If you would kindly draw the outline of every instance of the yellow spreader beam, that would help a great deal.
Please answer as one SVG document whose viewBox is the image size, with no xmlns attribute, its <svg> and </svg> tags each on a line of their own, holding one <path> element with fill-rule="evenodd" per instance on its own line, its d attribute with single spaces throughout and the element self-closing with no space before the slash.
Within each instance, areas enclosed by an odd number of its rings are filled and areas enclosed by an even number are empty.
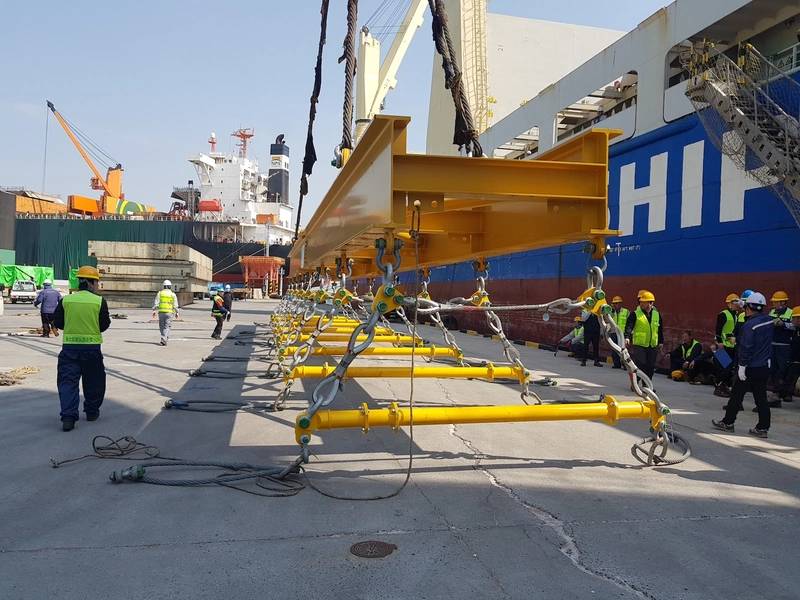
<svg viewBox="0 0 800 600">
<path fill-rule="evenodd" d="M 406 347 L 401 348 L 393 347 L 369 347 L 359 353 L 359 357 L 370 356 L 410 356 L 414 355 L 422 358 L 449 357 L 456 358 L 458 353 L 454 350 L 448 347 L 425 346 L 416 348 Z M 347 346 L 342 345 L 338 346 L 324 346 L 312 348 L 310 355 L 327 356 L 343 356 L 347 351 Z M 299 346 L 287 346 L 287 347 L 279 349 L 278 354 L 282 356 L 292 356 L 299 348 Z"/>
<path fill-rule="evenodd" d="M 330 334 L 341 334 L 352 333 L 356 326 L 343 326 L 339 327 L 334 325 L 324 330 L 321 335 Z M 397 333 L 394 330 L 383 327 L 376 327 L 375 331 L 377 335 L 393 335 Z M 297 329 L 286 328 L 284 329 L 274 330 L 274 333 L 278 335 L 287 335 Z M 300 330 L 304 335 L 315 331 L 315 327 L 305 328 L 305 327 Z"/>
<path fill-rule="evenodd" d="M 482 367 L 414 366 L 413 371 L 411 366 L 349 366 L 346 371 L 345 378 L 407 378 L 412 376 L 416 378 L 468 378 L 493 380 L 498 379 L 506 379 L 517 380 L 521 383 L 525 383 L 530 375 L 526 369 L 514 366 L 502 366 L 496 367 L 490 363 Z M 333 373 L 335 366 L 326 364 L 322 366 L 297 366 L 285 379 L 306 378 L 323 378 Z"/>
<path fill-rule="evenodd" d="M 374 342 L 407 343 L 411 343 L 414 341 L 412 337 L 405 335 L 376 335 L 373 340 Z M 351 334 L 327 334 L 323 333 L 316 339 L 321 342 L 346 342 L 350 340 Z M 303 342 L 309 340 L 311 335 L 300 335 L 295 341 Z M 367 336 L 359 335 L 355 342 L 367 341 Z M 280 346 L 289 336 L 279 336 L 278 341 Z M 417 337 L 417 343 L 421 343 L 421 339 Z"/>
<path fill-rule="evenodd" d="M 622 132 L 615 130 L 594 129 L 576 136 L 533 160 L 512 160 L 450 156 L 413 155 L 407 152 L 408 117 L 380 115 L 376 116 L 290 252 L 292 276 L 319 268 L 333 268 L 340 257 L 353 258 L 352 277 L 378 276 L 379 272 L 374 262 L 376 238 L 386 238 L 392 250 L 391 238 L 409 239 L 409 232 L 416 227 L 414 212 L 417 201 L 420 214 L 418 242 L 405 244 L 399 271 L 442 265 L 588 240 L 594 242 L 596 259 L 603 255 L 606 236 L 619 235 L 607 227 L 608 141 Z"/>
<path fill-rule="evenodd" d="M 651 427 L 657 428 L 663 419 L 653 401 L 619 401 L 606 395 L 604 401 L 595 403 L 540 405 L 464 406 L 454 407 L 418 407 L 413 409 L 413 426 L 433 425 L 578 420 L 600 420 L 613 425 L 621 419 L 635 419 L 650 420 Z M 365 432 L 374 427 L 390 427 L 396 430 L 411 423 L 412 411 L 395 403 L 384 409 L 371 408 L 365 402 L 358 410 L 320 410 L 310 417 L 304 412 L 296 418 L 295 430 L 296 442 L 307 445 L 316 431 L 328 429 L 359 428 Z"/>
</svg>

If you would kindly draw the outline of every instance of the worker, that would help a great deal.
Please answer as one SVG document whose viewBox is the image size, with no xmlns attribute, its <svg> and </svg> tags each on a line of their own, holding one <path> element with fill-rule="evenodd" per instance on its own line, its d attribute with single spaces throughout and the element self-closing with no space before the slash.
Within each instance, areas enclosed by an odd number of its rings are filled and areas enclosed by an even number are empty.
<svg viewBox="0 0 800 600">
<path fill-rule="evenodd" d="M 771 407 L 780 407 L 784 395 L 785 381 L 791 357 L 792 319 L 792 309 L 788 307 L 789 297 L 785 291 L 777 291 L 771 296 L 772 309 L 768 315 L 773 319 L 774 330 L 772 348 L 770 377 L 772 382 L 772 389 L 779 394 L 778 399 L 770 402 Z"/>
<path fill-rule="evenodd" d="M 690 361 L 688 365 L 688 370 L 680 369 L 685 372 L 685 377 L 690 384 L 697 385 L 711 384 L 717 386 L 722 369 L 716 358 L 716 354 L 720 346 L 715 343 L 711 343 L 707 349 L 703 348 L 699 355 Z"/>
<path fill-rule="evenodd" d="M 647 290 L 640 290 L 637 296 L 640 305 L 630 314 L 626 322 L 625 333 L 625 344 L 631 348 L 631 356 L 635 364 L 652 380 L 654 375 L 656 362 L 659 350 L 663 344 L 663 321 L 659 312 L 654 306 L 655 300 L 654 294 Z"/>
<path fill-rule="evenodd" d="M 670 375 L 672 379 L 679 380 L 686 379 L 690 366 L 702 353 L 702 344 L 692 336 L 691 332 L 687 330 L 682 333 L 681 340 L 681 344 L 670 353 Z M 679 371 L 680 375 L 676 375 Z"/>
<path fill-rule="evenodd" d="M 578 356 L 578 354 L 583 352 L 584 332 L 583 322 L 580 316 L 576 316 L 574 319 L 575 324 L 572 330 L 559 341 L 559 345 L 565 345 L 568 350 L 572 352 L 574 356 Z"/>
<path fill-rule="evenodd" d="M 784 381 L 784 385 L 781 396 L 784 402 L 792 402 L 792 397 L 796 389 L 798 380 L 800 377 L 800 306 L 797 306 L 792 309 L 792 318 L 791 327 L 792 335 L 790 345 L 791 350 L 790 357 L 790 361 Z"/>
<path fill-rule="evenodd" d="M 733 379 L 733 371 L 735 367 L 736 353 L 735 349 L 736 341 L 735 333 L 737 328 L 737 322 L 744 322 L 744 314 L 742 310 L 741 301 L 738 295 L 730 292 L 725 299 L 726 307 L 717 316 L 715 330 L 715 340 L 721 346 L 731 359 L 729 367 L 721 371 L 715 391 L 715 395 L 726 397 L 730 396 L 730 389 Z M 745 290 L 743 296 L 748 295 L 749 290 Z"/>
<path fill-rule="evenodd" d="M 628 309 L 623 307 L 623 298 L 618 295 L 613 297 L 612 303 L 613 310 L 611 314 L 612 318 L 624 335 L 626 325 L 630 312 Z M 613 369 L 622 369 L 620 354 L 615 351 L 612 351 Z M 616 333 L 612 333 L 610 337 L 615 343 L 621 345 L 623 341 L 617 337 Z"/>
<path fill-rule="evenodd" d="M 34 307 L 42 306 L 40 310 L 42 327 L 42 337 L 50 337 L 51 330 L 56 338 L 59 334 L 59 330 L 54 326 L 53 321 L 55 311 L 61 298 L 61 293 L 52 288 L 52 281 L 46 278 L 43 283 L 43 289 L 39 291 L 34 301 Z"/>
<path fill-rule="evenodd" d="M 223 295 L 218 289 L 212 296 L 212 304 L 211 313 L 216 321 L 216 325 L 211 337 L 218 340 L 221 339 L 221 334 L 225 317 L 229 312 L 225 306 Z"/>
<path fill-rule="evenodd" d="M 232 309 L 233 295 L 231 291 L 231 286 L 227 283 L 224 288 L 224 292 L 223 297 L 225 307 L 227 311 L 226 318 L 228 322 L 230 321 Z"/>
<path fill-rule="evenodd" d="M 158 314 L 160 337 L 160 345 L 167 346 L 169 338 L 173 316 L 176 320 L 179 316 L 179 304 L 178 299 L 172 288 L 172 282 L 166 278 L 162 284 L 163 289 L 158 292 L 154 300 L 152 308 L 153 312 L 152 317 L 154 320 Z"/>
<path fill-rule="evenodd" d="M 106 376 L 101 347 L 103 341 L 102 332 L 107 330 L 111 323 L 106 300 L 97 294 L 100 276 L 98 270 L 91 266 L 82 266 L 77 270 L 78 291 L 58 301 L 53 320 L 56 328 L 63 330 L 62 349 L 58 358 L 57 384 L 61 407 L 62 431 L 71 431 L 79 417 L 79 384 L 82 380 L 84 398 L 84 410 L 87 421 L 96 421 L 99 417 L 99 411 L 104 399 L 106 384 Z"/>
<path fill-rule="evenodd" d="M 593 356 L 594 366 L 599 367 L 603 366 L 599 359 L 599 349 L 601 329 L 598 317 L 594 313 L 587 311 L 583 311 L 581 317 L 583 324 L 584 338 L 583 351 L 581 357 L 581 366 L 586 366 L 589 350 L 589 345 L 593 345 Z"/>
<path fill-rule="evenodd" d="M 737 377 L 723 418 L 719 420 L 712 420 L 712 425 L 717 429 L 727 432 L 733 432 L 737 413 L 741 410 L 744 396 L 748 391 L 753 394 L 758 414 L 758 424 L 749 430 L 750 434 L 760 438 L 767 438 L 771 418 L 770 407 L 767 400 L 767 383 L 769 378 L 773 336 L 775 328 L 772 324 L 773 319 L 763 312 L 766 305 L 766 298 L 760 293 L 754 292 L 745 300 L 745 309 L 746 319 L 737 338 L 738 347 L 737 354 Z"/>
</svg>

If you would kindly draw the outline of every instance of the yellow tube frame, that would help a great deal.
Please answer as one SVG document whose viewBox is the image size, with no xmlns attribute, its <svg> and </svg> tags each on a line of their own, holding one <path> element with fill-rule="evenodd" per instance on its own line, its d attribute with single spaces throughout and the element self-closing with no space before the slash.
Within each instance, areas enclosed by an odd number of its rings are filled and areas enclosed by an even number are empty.
<svg viewBox="0 0 800 600">
<path fill-rule="evenodd" d="M 489 362 L 485 367 L 416 366 L 412 367 L 408 366 L 349 366 L 344 374 L 344 378 L 406 378 L 412 376 L 416 378 L 460 378 L 487 379 L 491 381 L 498 379 L 508 379 L 517 380 L 522 385 L 529 380 L 530 375 L 529 370 L 515 366 L 495 366 Z M 335 366 L 326 363 L 322 366 L 296 366 L 285 379 L 310 378 L 323 378 L 333 373 Z"/>
<path fill-rule="evenodd" d="M 413 337 L 396 334 L 397 335 L 376 335 L 373 340 L 374 342 L 405 343 L 413 343 Z M 350 340 L 351 335 L 347 334 L 327 334 L 323 333 L 317 339 L 321 342 L 346 342 Z M 310 339 L 311 335 L 300 335 L 296 341 L 303 342 Z M 289 336 L 279 336 L 277 344 L 281 345 L 287 340 Z M 366 341 L 368 336 L 363 335 L 359 335 L 356 340 L 357 342 Z M 422 340 L 417 337 L 417 343 L 421 344 Z"/>
<path fill-rule="evenodd" d="M 462 406 L 436 407 L 421 407 L 413 409 L 413 426 L 431 425 L 578 420 L 600 420 L 612 425 L 623 419 L 647 419 L 654 430 L 660 427 L 664 418 L 653 401 L 617 401 L 614 397 L 606 395 L 602 402 L 567 404 L 540 405 Z M 411 423 L 412 413 L 408 407 L 401 407 L 396 403 L 391 403 L 389 408 L 371 408 L 364 402 L 358 410 L 320 410 L 310 418 L 306 412 L 297 416 L 295 426 L 295 438 L 300 445 L 310 443 L 312 434 L 319 430 L 350 428 L 360 428 L 365 433 L 374 427 L 390 427 L 396 430 Z"/>
<path fill-rule="evenodd" d="M 412 352 L 416 356 L 425 358 L 444 357 L 448 357 L 457 358 L 460 353 L 450 348 L 430 346 L 416 348 L 406 347 L 401 348 L 393 347 L 369 347 L 359 353 L 359 357 L 366 356 L 411 356 Z M 339 356 L 343 355 L 347 352 L 347 348 L 344 344 L 339 346 L 321 346 L 312 348 L 310 355 L 333 356 Z M 288 346 L 279 350 L 279 356 L 293 355 L 298 350 L 299 346 Z"/>
</svg>

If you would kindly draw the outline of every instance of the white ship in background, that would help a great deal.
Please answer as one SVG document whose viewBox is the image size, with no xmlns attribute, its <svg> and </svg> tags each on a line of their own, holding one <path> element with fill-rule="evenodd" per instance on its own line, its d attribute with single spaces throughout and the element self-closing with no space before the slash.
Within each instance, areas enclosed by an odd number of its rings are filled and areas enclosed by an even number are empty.
<svg viewBox="0 0 800 600">
<path fill-rule="evenodd" d="M 267 242 L 271 244 L 290 244 L 294 231 L 294 209 L 288 198 L 289 150 L 281 134 L 270 147 L 270 167 L 267 173 L 260 172 L 258 160 L 247 157 L 249 141 L 254 136 L 253 129 L 239 129 L 231 134 L 238 139 L 237 152 L 230 154 L 218 152 L 216 134 L 212 132 L 209 139 L 210 151 L 193 156 L 189 159 L 199 175 L 199 194 L 196 205 L 190 208 L 195 220 L 212 222 L 233 221 L 241 226 L 241 240 L 248 242 Z"/>
</svg>

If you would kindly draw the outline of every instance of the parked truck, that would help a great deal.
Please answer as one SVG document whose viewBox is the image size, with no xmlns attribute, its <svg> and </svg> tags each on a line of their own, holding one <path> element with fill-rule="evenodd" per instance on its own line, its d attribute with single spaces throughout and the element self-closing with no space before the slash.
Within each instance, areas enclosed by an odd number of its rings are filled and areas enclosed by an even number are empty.
<svg viewBox="0 0 800 600">
<path fill-rule="evenodd" d="M 28 302 L 33 303 L 37 295 L 37 289 L 35 284 L 31 281 L 27 281 L 17 280 L 13 285 L 11 289 L 10 296 L 11 303 L 24 302 Z"/>
</svg>

